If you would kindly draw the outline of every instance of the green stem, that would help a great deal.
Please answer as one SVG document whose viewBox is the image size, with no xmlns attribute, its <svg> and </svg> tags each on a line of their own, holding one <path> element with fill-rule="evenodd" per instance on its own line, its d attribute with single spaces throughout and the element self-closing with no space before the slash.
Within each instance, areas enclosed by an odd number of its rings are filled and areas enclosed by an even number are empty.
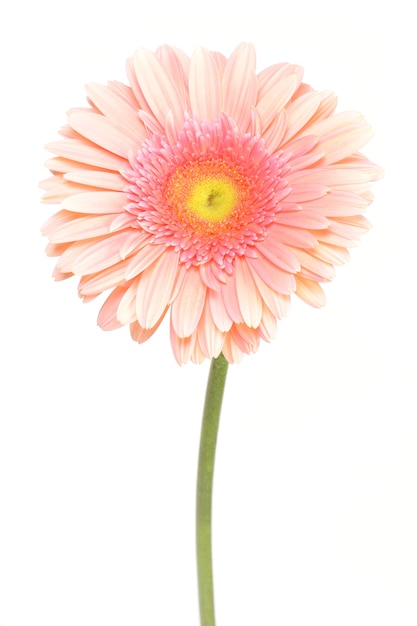
<svg viewBox="0 0 417 626">
<path fill-rule="evenodd" d="M 209 375 L 206 392 L 201 432 L 197 484 L 196 529 L 197 564 L 199 596 L 201 626 L 215 626 L 212 560 L 211 533 L 212 493 L 216 443 L 222 402 L 228 366 L 228 362 L 221 353 L 220 356 L 212 360 Z"/>
</svg>

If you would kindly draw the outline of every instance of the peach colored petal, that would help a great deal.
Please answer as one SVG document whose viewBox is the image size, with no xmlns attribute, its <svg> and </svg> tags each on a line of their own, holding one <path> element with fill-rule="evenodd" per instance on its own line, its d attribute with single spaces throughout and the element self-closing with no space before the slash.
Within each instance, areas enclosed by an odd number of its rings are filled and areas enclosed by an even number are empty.
<svg viewBox="0 0 417 626">
<path fill-rule="evenodd" d="M 210 307 L 211 316 L 214 324 L 220 331 L 225 332 L 229 331 L 233 323 L 232 319 L 229 315 L 227 311 L 223 297 L 220 289 L 215 291 L 210 289 L 208 293 L 208 299 Z"/>
<path fill-rule="evenodd" d="M 235 121 L 239 128 L 245 131 L 250 124 L 251 114 L 250 116 L 251 107 L 255 105 L 257 92 L 257 81 L 255 71 L 255 50 L 251 44 L 240 44 L 233 53 L 225 65 L 222 82 L 223 111 Z"/>
<path fill-rule="evenodd" d="M 268 307 L 264 303 L 262 316 L 258 331 L 259 337 L 265 341 L 270 342 L 276 337 L 277 329 L 277 322 L 276 318 Z"/>
<path fill-rule="evenodd" d="M 138 143 L 138 139 L 128 132 L 123 126 L 109 118 L 93 112 L 83 112 L 76 111 L 68 113 L 68 121 L 72 128 L 92 142 L 112 153 L 124 158 L 127 158 L 129 151 L 134 150 Z"/>
<path fill-rule="evenodd" d="M 163 245 L 154 245 L 145 241 L 138 251 L 132 256 L 129 264 L 126 269 L 125 276 L 127 281 L 143 272 L 160 257 L 164 254 L 165 250 Z"/>
<path fill-rule="evenodd" d="M 284 137 L 282 143 L 286 143 L 291 139 L 309 122 L 316 112 L 322 99 L 322 94 L 314 92 L 308 92 L 290 102 L 287 108 L 287 116 L 288 120 L 287 125 L 287 129 Z"/>
<path fill-rule="evenodd" d="M 261 297 L 264 303 L 270 310 L 277 319 L 282 319 L 286 317 L 289 311 L 290 305 L 290 295 L 284 295 L 275 291 L 268 286 L 256 271 L 249 265 L 250 270 L 255 283 Z"/>
<path fill-rule="evenodd" d="M 126 129 L 127 133 L 134 136 L 135 140 L 140 142 L 146 139 L 146 131 L 137 114 L 137 107 L 132 101 L 127 100 L 113 89 L 99 84 L 91 83 L 85 87 L 89 99 L 101 113 L 105 117 L 115 122 L 119 126 Z"/>
<path fill-rule="evenodd" d="M 117 171 L 126 167 L 126 160 L 107 150 L 100 146 L 96 146 L 90 142 L 84 139 L 68 139 L 48 143 L 45 148 L 51 152 L 80 163 Z"/>
<path fill-rule="evenodd" d="M 98 318 L 98 325 L 104 330 L 113 330 L 121 327 L 121 323 L 117 319 L 117 310 L 121 298 L 125 291 L 125 287 L 116 287 L 111 293 L 102 306 Z"/>
<path fill-rule="evenodd" d="M 124 285 L 125 289 L 123 294 L 119 301 L 116 311 L 117 320 L 123 325 L 131 324 L 137 322 L 136 311 L 136 296 L 138 287 L 141 277 L 137 277 Z"/>
<path fill-rule="evenodd" d="M 221 114 L 222 94 L 221 79 L 216 61 L 213 55 L 203 48 L 199 48 L 194 53 L 191 58 L 189 81 L 190 103 L 191 111 L 197 118 L 212 121 Z"/>
<path fill-rule="evenodd" d="M 309 280 L 300 276 L 298 276 L 296 280 L 297 284 L 296 291 L 297 296 L 299 297 L 308 304 L 316 308 L 320 308 L 325 305 L 326 301 L 325 295 L 321 287 L 317 282 Z"/>
<path fill-rule="evenodd" d="M 125 194 L 118 191 L 91 191 L 69 196 L 63 200 L 62 205 L 66 210 L 79 213 L 92 214 L 110 214 L 114 215 L 123 211 L 127 203 Z"/>
<path fill-rule="evenodd" d="M 297 88 L 299 83 L 297 75 L 290 75 L 272 84 L 266 93 L 257 102 L 256 107 L 261 117 L 263 128 L 267 128 L 290 100 Z"/>
<path fill-rule="evenodd" d="M 197 329 L 197 334 L 198 344 L 205 358 L 217 357 L 221 353 L 224 341 L 224 333 L 218 329 L 218 328 L 213 322 L 211 314 L 211 309 L 207 298 L 205 304 Z"/>
<path fill-rule="evenodd" d="M 279 240 L 278 237 L 274 237 L 274 232 L 277 233 L 277 228 L 275 230 L 269 233 L 265 240 L 256 244 L 256 249 L 261 252 L 262 255 L 268 259 L 278 267 L 287 272 L 296 273 L 300 268 L 298 260 L 288 247 Z"/>
<path fill-rule="evenodd" d="M 45 191 L 41 199 L 42 203 L 49 204 L 56 204 L 61 202 L 66 198 L 71 195 L 79 194 L 88 190 L 86 186 L 67 181 L 60 175 L 41 181 L 39 187 Z"/>
<path fill-rule="evenodd" d="M 148 329 L 144 329 L 137 323 L 139 322 L 134 322 L 130 324 L 130 330 L 133 341 L 134 340 L 140 344 L 148 340 L 155 332 L 158 328 L 162 322 L 168 309 L 166 309 L 162 315 L 160 319 L 152 328 Z"/>
<path fill-rule="evenodd" d="M 152 328 L 156 323 L 170 302 L 178 267 L 178 253 L 171 250 L 161 255 L 141 273 L 141 277 L 136 292 L 136 310 L 137 320 L 141 327 L 145 329 Z"/>
<path fill-rule="evenodd" d="M 84 169 L 72 169 L 64 174 L 64 179 L 73 182 L 83 185 L 113 191 L 123 191 L 126 187 L 126 181 L 119 173 L 113 172 L 108 172 L 100 170 Z"/>
<path fill-rule="evenodd" d="M 79 282 L 78 291 L 80 297 L 96 296 L 112 288 L 116 285 L 125 284 L 124 275 L 127 262 L 128 261 L 124 260 L 110 267 L 94 273 L 82 276 Z"/>
<path fill-rule="evenodd" d="M 190 268 L 185 275 L 178 294 L 172 302 L 171 311 L 171 315 L 172 325 L 175 332 L 179 337 L 187 337 L 194 331 L 198 324 L 204 305 L 206 296 L 207 288 L 202 282 L 197 268 Z"/>
<path fill-rule="evenodd" d="M 158 121 L 162 128 L 164 128 L 166 116 L 169 110 L 172 110 L 176 121 L 180 124 L 184 117 L 184 111 L 179 92 L 177 87 L 168 72 L 157 58 L 155 54 L 145 49 L 141 49 L 135 52 L 134 61 L 134 65 L 137 79 L 145 98 L 152 113 Z"/>
<path fill-rule="evenodd" d="M 235 264 L 236 290 L 239 307 L 244 322 L 248 327 L 255 328 L 259 326 L 262 314 L 262 300 L 251 275 L 249 268 L 245 259 L 238 257 Z"/>
<path fill-rule="evenodd" d="M 192 358 L 197 336 L 196 331 L 187 337 L 179 337 L 176 333 L 173 327 L 171 317 L 170 330 L 170 336 L 172 349 L 175 357 L 179 365 L 183 365 L 188 362 Z"/>
<path fill-rule="evenodd" d="M 61 211 L 53 216 L 45 225 L 43 231 L 49 238 L 52 243 L 62 243 L 88 239 L 99 237 L 106 235 L 110 232 L 110 227 L 114 217 L 110 215 L 80 216 L 77 214 L 66 211 Z"/>
<path fill-rule="evenodd" d="M 253 258 L 247 259 L 248 266 L 252 269 L 252 272 L 256 272 L 269 287 L 280 294 L 287 295 L 291 294 L 295 288 L 295 281 L 293 273 L 286 272 L 264 257 L 258 256 L 258 258 Z"/>
</svg>

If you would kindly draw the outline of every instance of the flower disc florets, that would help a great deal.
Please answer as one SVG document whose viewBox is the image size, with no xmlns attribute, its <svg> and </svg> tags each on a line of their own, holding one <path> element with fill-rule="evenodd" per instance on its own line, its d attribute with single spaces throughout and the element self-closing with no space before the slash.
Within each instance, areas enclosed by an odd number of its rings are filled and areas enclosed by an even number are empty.
<svg viewBox="0 0 417 626">
<path fill-rule="evenodd" d="M 278 154 L 270 156 L 265 148 L 262 138 L 240 133 L 231 120 L 223 116 L 211 123 L 188 119 L 179 133 L 177 142 L 172 146 L 165 136 L 156 135 L 145 142 L 144 146 L 130 158 L 131 169 L 122 173 L 131 184 L 125 189 L 130 201 L 126 210 L 137 216 L 138 225 L 153 236 L 152 242 L 174 247 L 179 253 L 180 262 L 188 267 L 214 261 L 220 269 L 232 274 L 234 258 L 248 253 L 248 248 L 265 238 L 268 228 L 279 209 L 279 203 L 289 192 L 285 178 L 289 156 Z"/>
</svg>

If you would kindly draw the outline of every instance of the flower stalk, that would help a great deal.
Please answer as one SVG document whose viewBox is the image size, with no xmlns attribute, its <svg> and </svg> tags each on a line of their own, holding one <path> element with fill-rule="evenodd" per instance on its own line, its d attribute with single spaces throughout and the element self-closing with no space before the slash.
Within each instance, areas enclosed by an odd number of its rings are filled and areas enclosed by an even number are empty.
<svg viewBox="0 0 417 626">
<path fill-rule="evenodd" d="M 215 626 L 212 555 L 212 497 L 216 444 L 222 403 L 228 366 L 227 361 L 222 354 L 212 360 L 207 385 L 202 422 L 198 467 L 196 509 L 196 538 L 198 583 L 201 626 Z"/>
</svg>

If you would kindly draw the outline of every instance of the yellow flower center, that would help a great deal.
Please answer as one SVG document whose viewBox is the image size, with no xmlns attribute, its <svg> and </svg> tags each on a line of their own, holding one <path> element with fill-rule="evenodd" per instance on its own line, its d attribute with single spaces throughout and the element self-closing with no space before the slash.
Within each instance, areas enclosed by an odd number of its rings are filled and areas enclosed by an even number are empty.
<svg viewBox="0 0 417 626">
<path fill-rule="evenodd" d="M 237 167 L 226 163 L 220 159 L 212 159 L 204 162 L 186 164 L 177 168 L 168 183 L 166 195 L 169 204 L 180 220 L 188 223 L 192 223 L 194 228 L 200 232 L 200 228 L 207 232 L 217 232 L 226 226 L 227 220 L 240 207 L 246 192 L 246 186 L 244 178 Z"/>
<path fill-rule="evenodd" d="M 235 187 L 229 179 L 217 177 L 209 177 L 202 180 L 197 180 L 190 190 L 190 193 L 186 203 L 189 209 L 196 215 L 208 221 L 219 221 L 224 219 L 232 212 L 236 205 L 238 195 Z"/>
</svg>

